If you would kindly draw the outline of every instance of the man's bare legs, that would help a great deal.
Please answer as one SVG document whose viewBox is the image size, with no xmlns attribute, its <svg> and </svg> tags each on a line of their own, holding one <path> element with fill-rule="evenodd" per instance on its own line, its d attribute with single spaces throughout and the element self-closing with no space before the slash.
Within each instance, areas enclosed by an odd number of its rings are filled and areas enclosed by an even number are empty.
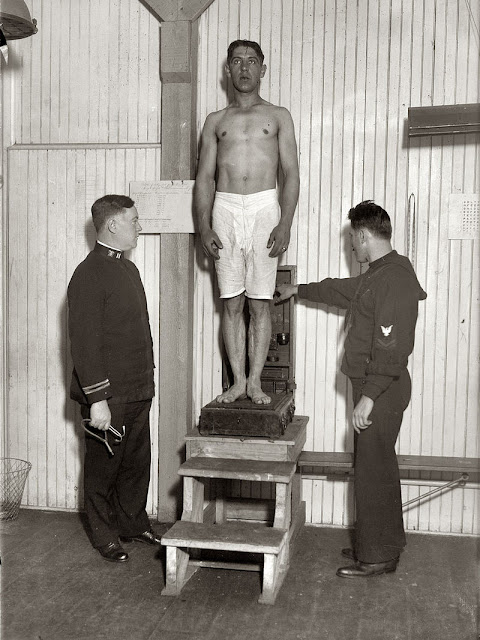
<svg viewBox="0 0 480 640">
<path fill-rule="evenodd" d="M 216 401 L 222 403 L 230 403 L 245 396 L 247 387 L 246 372 L 246 332 L 244 311 L 245 296 L 243 293 L 238 296 L 231 298 L 227 298 L 223 300 L 223 312 L 222 325 L 224 342 L 234 378 L 233 385 L 226 391 L 217 397 Z"/>
<path fill-rule="evenodd" d="M 267 404 L 271 402 L 271 398 L 262 391 L 260 378 L 262 373 L 268 352 L 271 333 L 271 325 L 270 304 L 269 300 L 259 300 L 249 299 L 250 322 L 248 331 L 249 377 L 247 382 L 245 369 L 246 361 L 246 338 L 245 317 L 243 311 L 246 297 L 242 294 L 233 298 L 224 299 L 223 320 L 223 334 L 225 346 L 232 370 L 234 379 L 233 385 L 226 391 L 216 398 L 217 402 L 224 403 L 230 403 L 247 395 L 256 404 Z"/>
<path fill-rule="evenodd" d="M 247 394 L 255 404 L 267 404 L 271 402 L 270 396 L 263 392 L 261 388 L 261 376 L 268 353 L 272 328 L 270 308 L 270 301 L 267 299 L 249 299 L 250 321 L 248 334 L 249 375 L 247 383 Z"/>
</svg>

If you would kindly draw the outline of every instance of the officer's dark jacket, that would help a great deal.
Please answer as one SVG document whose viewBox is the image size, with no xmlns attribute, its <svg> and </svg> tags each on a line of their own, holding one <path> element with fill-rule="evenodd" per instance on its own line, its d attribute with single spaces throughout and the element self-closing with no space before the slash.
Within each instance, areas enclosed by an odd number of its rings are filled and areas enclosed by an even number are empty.
<svg viewBox="0 0 480 640">
<path fill-rule="evenodd" d="M 94 248 L 76 269 L 68 286 L 69 331 L 74 368 L 71 383 L 70 397 L 83 405 L 107 399 L 112 403 L 123 403 L 151 399 L 154 394 L 153 369 L 153 350 L 145 294 L 137 267 L 120 252 L 96 243 Z"/>
<path fill-rule="evenodd" d="M 413 349 L 416 323 L 418 312 L 418 301 L 426 298 L 426 294 L 420 286 L 410 261 L 393 250 L 378 260 L 371 262 L 367 271 L 359 276 L 345 279 L 328 278 L 318 283 L 312 283 L 298 286 L 298 297 L 347 309 L 346 323 L 348 332 L 345 341 L 345 351 L 341 369 L 348 377 L 364 379 L 362 394 L 375 400 L 407 366 L 409 356 Z"/>
</svg>

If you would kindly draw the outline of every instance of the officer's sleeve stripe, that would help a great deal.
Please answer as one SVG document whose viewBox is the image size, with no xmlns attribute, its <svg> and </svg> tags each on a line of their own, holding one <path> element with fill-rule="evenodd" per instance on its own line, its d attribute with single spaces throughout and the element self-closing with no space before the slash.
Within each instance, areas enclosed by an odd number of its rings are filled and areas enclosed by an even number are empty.
<svg viewBox="0 0 480 640">
<path fill-rule="evenodd" d="M 86 387 L 82 387 L 83 390 L 86 395 L 100 391 L 110 386 L 110 383 L 108 379 L 107 379 L 103 381 Z"/>
</svg>

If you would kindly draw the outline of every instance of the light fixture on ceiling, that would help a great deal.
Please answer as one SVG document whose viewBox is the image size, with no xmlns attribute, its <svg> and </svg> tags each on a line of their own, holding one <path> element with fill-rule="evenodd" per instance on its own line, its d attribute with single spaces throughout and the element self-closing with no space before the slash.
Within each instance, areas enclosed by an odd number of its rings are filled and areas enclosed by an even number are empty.
<svg viewBox="0 0 480 640">
<path fill-rule="evenodd" d="M 13 40 L 25 38 L 37 33 L 36 20 L 31 18 L 29 10 L 24 0 L 0 0 L 0 28 L 4 35 L 6 40 Z"/>
</svg>

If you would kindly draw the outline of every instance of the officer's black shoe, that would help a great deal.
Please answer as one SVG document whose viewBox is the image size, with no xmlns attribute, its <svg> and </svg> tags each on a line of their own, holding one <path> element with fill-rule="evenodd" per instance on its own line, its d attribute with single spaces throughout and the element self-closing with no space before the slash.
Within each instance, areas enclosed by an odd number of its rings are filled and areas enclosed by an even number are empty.
<svg viewBox="0 0 480 640">
<path fill-rule="evenodd" d="M 344 578 L 361 578 L 374 576 L 396 571 L 398 563 L 398 557 L 385 562 L 377 563 L 364 563 L 357 560 L 354 564 L 346 567 L 339 568 L 336 573 L 337 576 Z"/>
<path fill-rule="evenodd" d="M 157 544 L 161 544 L 161 539 L 153 530 L 149 530 L 135 536 L 122 536 L 122 540 L 129 542 L 135 541 L 153 545 Z"/>
<path fill-rule="evenodd" d="M 121 546 L 118 542 L 111 542 L 106 545 L 101 546 L 97 548 L 99 552 L 105 560 L 119 563 L 128 561 L 128 555 Z"/>
</svg>

